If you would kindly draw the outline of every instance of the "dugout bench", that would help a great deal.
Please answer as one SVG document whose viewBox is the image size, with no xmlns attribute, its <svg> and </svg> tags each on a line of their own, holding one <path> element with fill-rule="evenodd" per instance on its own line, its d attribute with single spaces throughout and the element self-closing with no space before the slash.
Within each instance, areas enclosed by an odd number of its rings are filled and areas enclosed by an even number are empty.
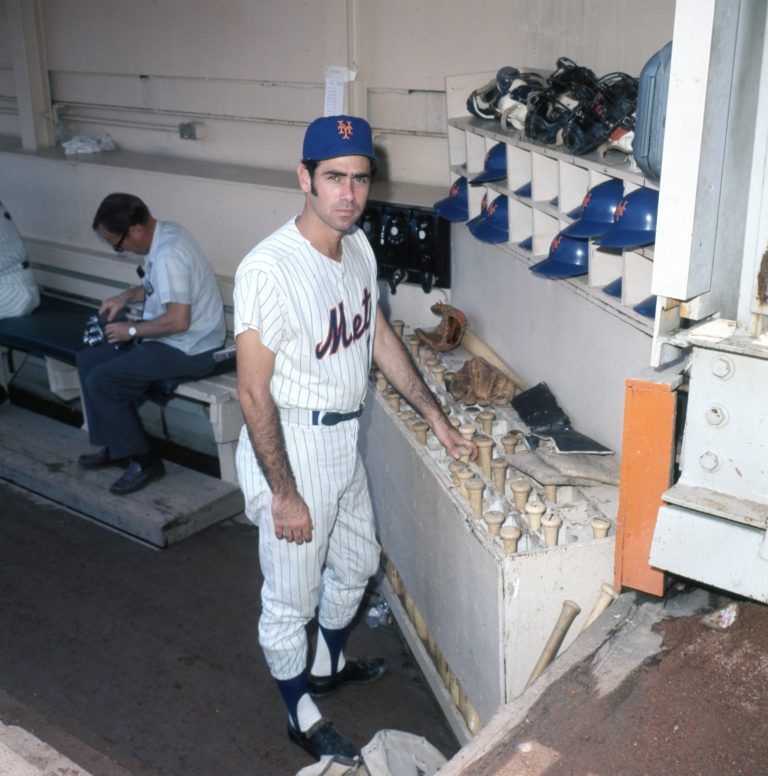
<svg viewBox="0 0 768 776">
<path fill-rule="evenodd" d="M 140 263 L 127 256 L 109 257 L 95 251 L 75 250 L 42 241 L 28 240 L 26 244 L 31 265 L 40 286 L 41 304 L 31 315 L 0 319 L 0 385 L 7 390 L 27 354 L 44 359 L 50 389 L 53 394 L 67 402 L 79 398 L 80 391 L 75 362 L 77 352 L 85 347 L 83 336 L 88 318 L 95 313 L 102 301 L 139 282 L 136 270 Z M 222 480 L 236 484 L 235 451 L 243 419 L 237 395 L 234 357 L 218 361 L 214 373 L 200 380 L 172 380 L 155 383 L 148 398 L 163 408 L 171 398 L 180 398 L 205 405 L 217 450 Z M 229 278 L 217 276 L 225 303 L 228 335 L 226 345 L 232 345 L 232 297 L 233 281 Z"/>
</svg>

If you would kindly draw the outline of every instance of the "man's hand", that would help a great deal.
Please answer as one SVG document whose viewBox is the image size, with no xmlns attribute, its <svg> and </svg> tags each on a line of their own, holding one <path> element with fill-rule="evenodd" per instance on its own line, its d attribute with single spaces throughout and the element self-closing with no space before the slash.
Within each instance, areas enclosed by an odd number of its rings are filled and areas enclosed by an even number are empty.
<svg viewBox="0 0 768 776">
<path fill-rule="evenodd" d="M 284 539 L 289 542 L 294 542 L 299 545 L 312 540 L 313 523 L 307 505 L 297 492 L 287 496 L 279 496 L 273 493 L 272 504 L 272 514 L 276 538 L 279 540 Z"/>
<path fill-rule="evenodd" d="M 478 456 L 478 450 L 477 446 L 474 442 L 466 440 L 448 421 L 444 420 L 442 422 L 438 422 L 432 430 L 438 440 L 442 443 L 450 457 L 456 460 L 460 458 L 462 450 L 468 448 L 470 451 L 470 460 L 474 462 Z"/>
<path fill-rule="evenodd" d="M 104 300 L 101 305 L 98 312 L 100 316 L 107 314 L 107 320 L 111 322 L 120 310 L 124 308 L 127 302 L 126 298 L 124 294 L 120 294 L 118 295 Z"/>
<path fill-rule="evenodd" d="M 109 323 L 104 327 L 104 331 L 107 342 L 111 344 L 117 344 L 132 341 L 132 338 L 128 331 L 131 326 L 135 325 L 135 322 L 117 322 Z"/>
<path fill-rule="evenodd" d="M 387 380 L 419 413 L 429 425 L 435 435 L 452 458 L 459 459 L 463 450 L 470 449 L 470 460 L 475 461 L 478 455 L 476 443 L 465 440 L 448 421 L 440 405 L 422 378 L 405 349 L 401 340 L 392 330 L 379 305 L 376 309 L 376 330 L 373 357 L 376 364 Z"/>
</svg>

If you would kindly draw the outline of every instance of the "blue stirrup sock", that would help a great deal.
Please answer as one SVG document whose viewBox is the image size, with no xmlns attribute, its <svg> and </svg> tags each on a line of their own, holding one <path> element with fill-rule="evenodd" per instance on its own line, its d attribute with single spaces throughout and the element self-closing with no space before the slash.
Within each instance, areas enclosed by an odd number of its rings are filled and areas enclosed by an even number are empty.
<svg viewBox="0 0 768 776">
<path fill-rule="evenodd" d="M 332 630 L 320 626 L 318 631 L 317 644 L 311 672 L 313 676 L 331 676 L 342 670 L 346 662 L 343 651 L 348 635 L 348 627 Z"/>
<path fill-rule="evenodd" d="M 294 729 L 304 732 L 321 719 L 321 713 L 308 693 L 307 674 L 306 670 L 297 676 L 287 680 L 276 680 L 279 689 L 289 713 L 290 722 Z"/>
</svg>

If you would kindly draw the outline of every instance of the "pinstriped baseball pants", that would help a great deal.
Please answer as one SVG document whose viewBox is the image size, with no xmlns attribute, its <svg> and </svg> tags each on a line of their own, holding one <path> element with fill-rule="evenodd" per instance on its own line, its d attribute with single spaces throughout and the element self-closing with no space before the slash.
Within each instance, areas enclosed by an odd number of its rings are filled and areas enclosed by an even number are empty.
<svg viewBox="0 0 768 776">
<path fill-rule="evenodd" d="M 358 608 L 369 579 L 378 569 L 380 548 L 376 539 L 372 510 L 365 471 L 357 449 L 359 422 L 352 420 L 330 427 L 283 424 L 287 452 L 300 494 L 308 505 L 313 522 L 313 540 L 300 545 L 275 538 L 271 512 L 271 493 L 253 454 L 246 429 L 241 433 L 237 455 L 238 476 L 245 496 L 246 514 L 259 525 L 259 553 L 264 582 L 262 589 L 262 611 L 259 623 L 259 640 L 274 679 L 291 679 L 306 669 L 307 647 L 306 625 L 318 610 L 319 624 L 328 629 L 342 629 L 351 622 Z"/>
</svg>

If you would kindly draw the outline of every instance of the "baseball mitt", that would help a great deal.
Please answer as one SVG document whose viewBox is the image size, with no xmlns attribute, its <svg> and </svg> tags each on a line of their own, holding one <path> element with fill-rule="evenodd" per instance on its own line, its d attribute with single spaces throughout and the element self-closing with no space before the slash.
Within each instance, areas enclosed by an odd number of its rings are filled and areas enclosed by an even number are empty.
<svg viewBox="0 0 768 776">
<path fill-rule="evenodd" d="M 442 316 L 442 321 L 433 331 L 427 331 L 419 328 L 415 329 L 415 333 L 421 341 L 440 352 L 450 351 L 457 347 L 461 341 L 468 322 L 464 313 L 451 305 L 436 302 L 430 309 L 434 313 Z"/>
<path fill-rule="evenodd" d="M 464 363 L 459 371 L 446 376 L 446 383 L 449 391 L 454 399 L 467 405 L 477 404 L 484 406 L 508 404 L 515 395 L 516 385 L 508 376 L 481 357 L 474 357 Z"/>
</svg>

